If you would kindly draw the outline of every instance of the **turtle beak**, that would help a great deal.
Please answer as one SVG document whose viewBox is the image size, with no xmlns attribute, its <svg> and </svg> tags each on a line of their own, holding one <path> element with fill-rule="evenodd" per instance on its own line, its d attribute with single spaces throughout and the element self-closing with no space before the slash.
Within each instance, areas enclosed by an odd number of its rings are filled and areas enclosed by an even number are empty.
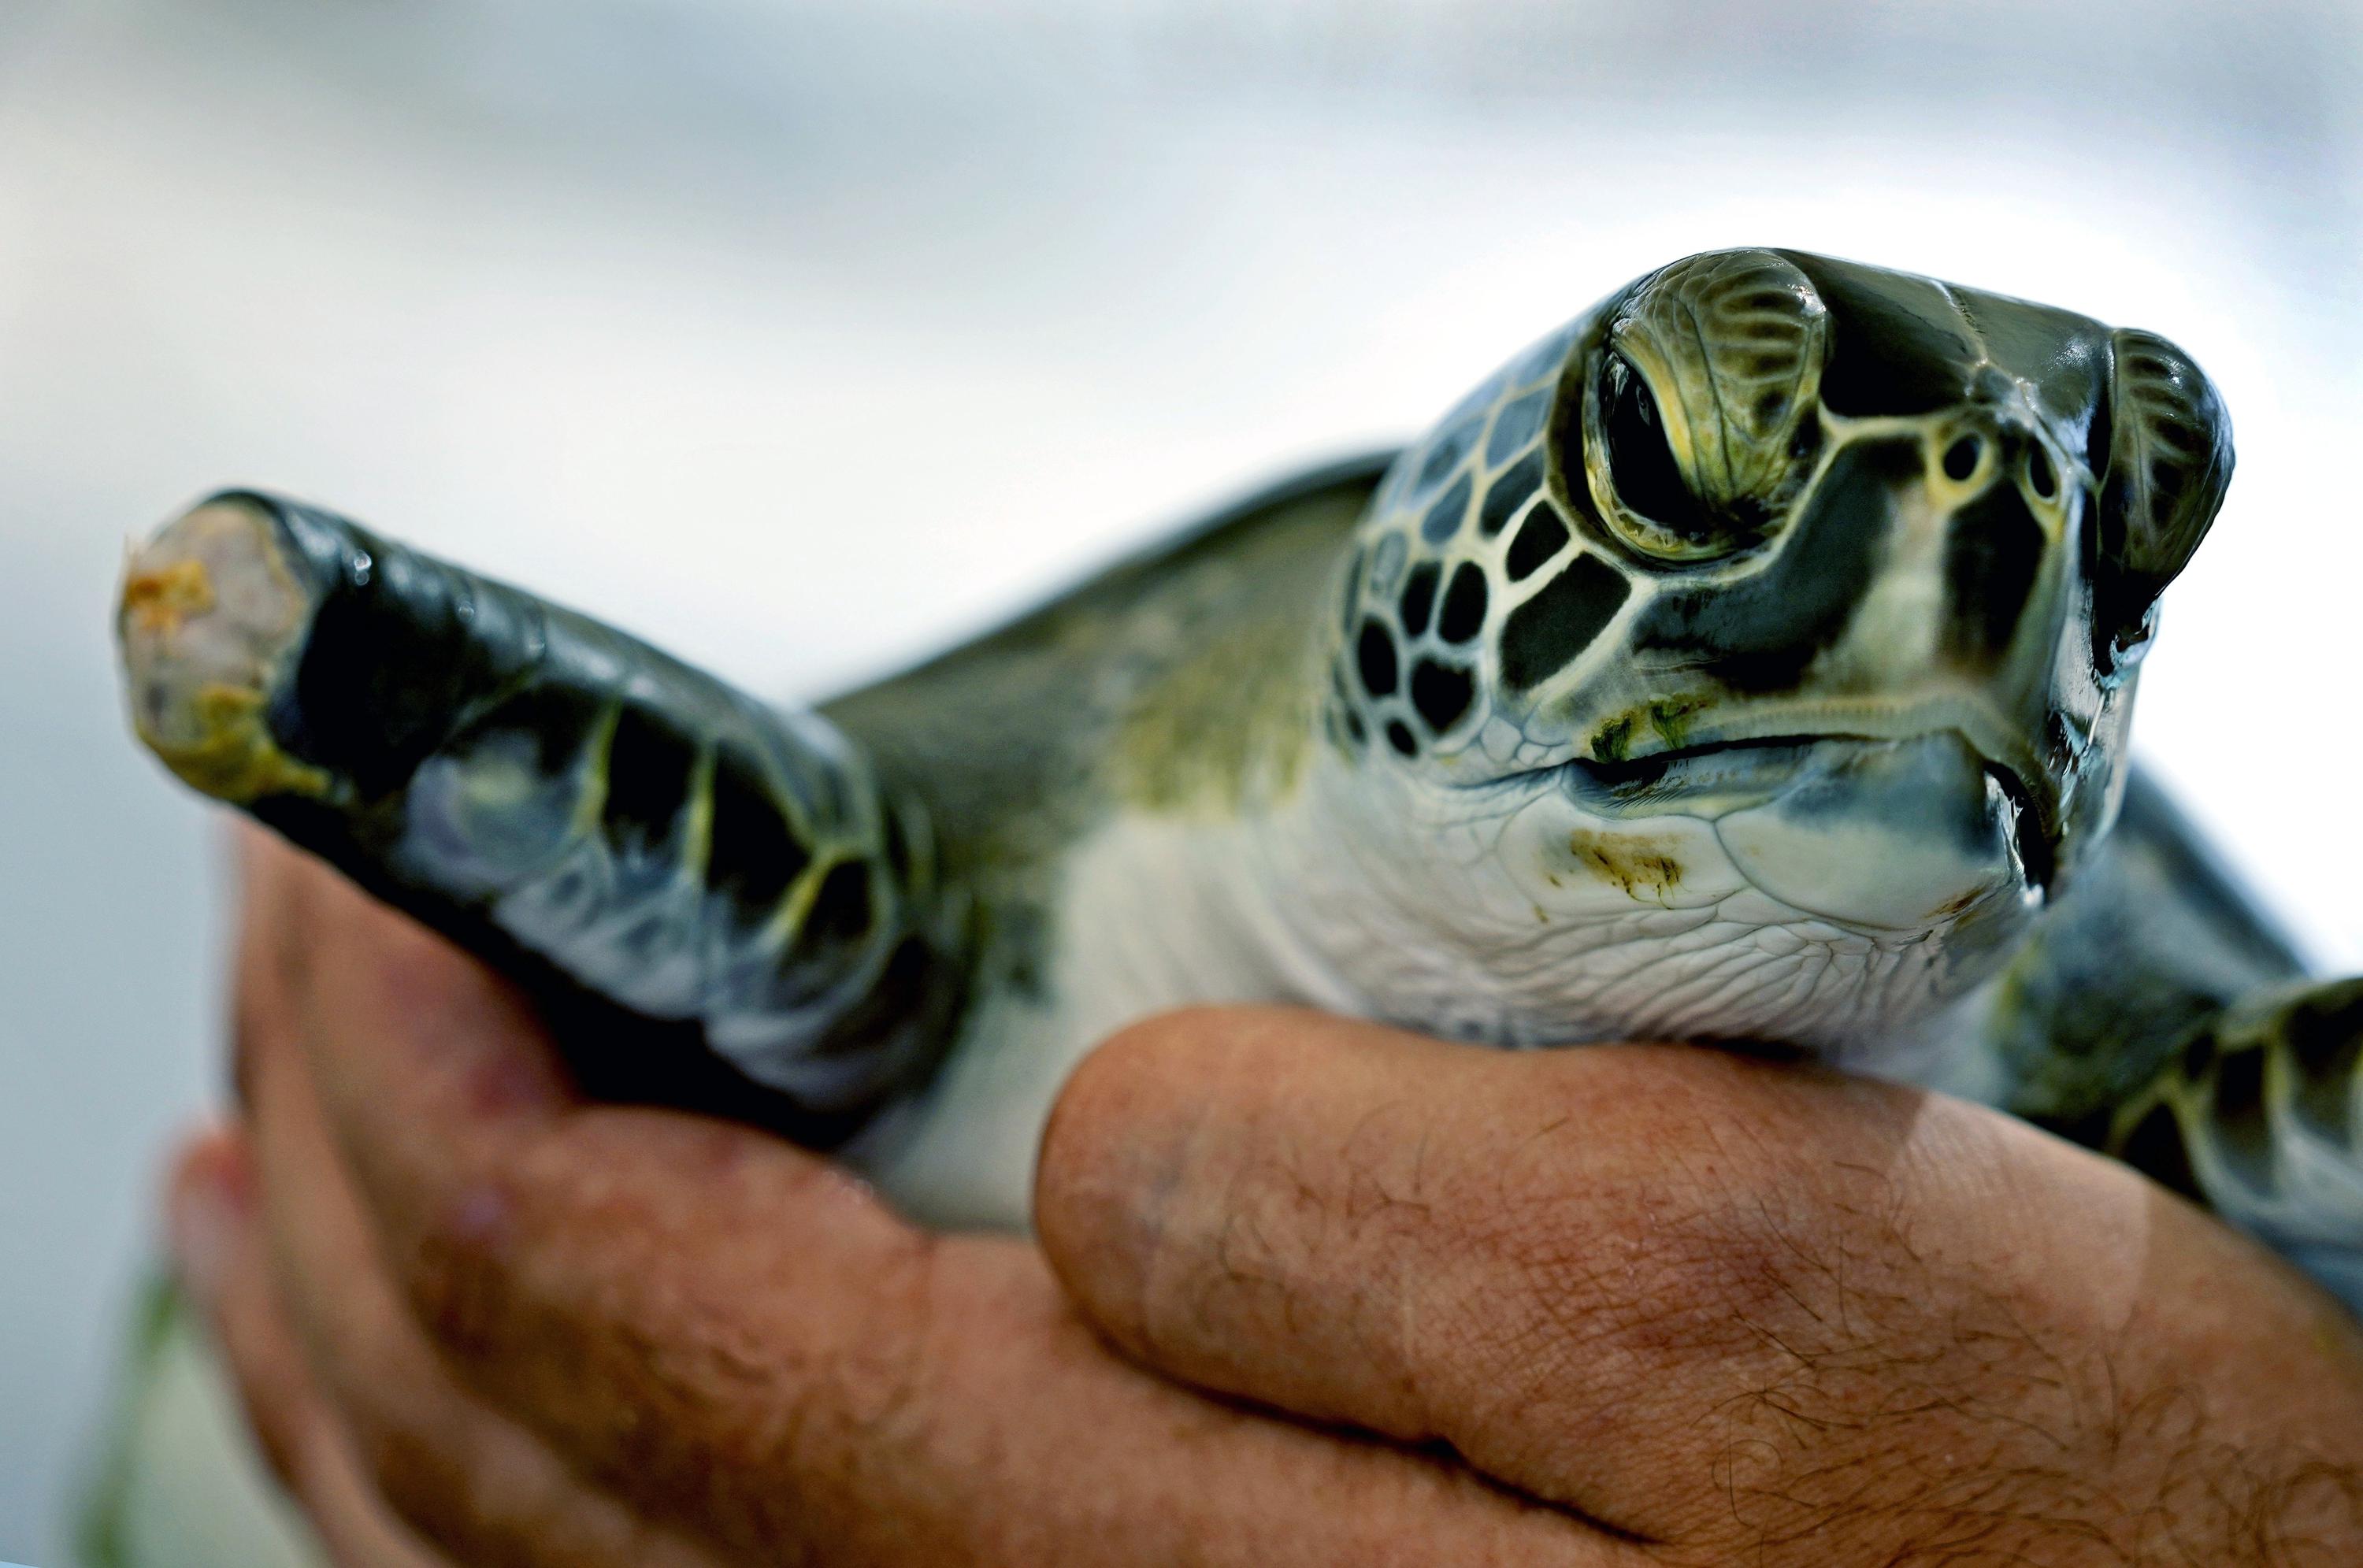
<svg viewBox="0 0 2363 1568">
<path fill-rule="evenodd" d="M 1917 931 L 1946 924 L 1994 900 L 2041 897 L 2049 858 L 2028 864 L 2025 816 L 1997 771 L 1961 734 L 1945 731 L 1892 742 L 1833 744 L 1814 747 L 1792 781 L 1766 803 L 1718 818 L 1715 832 L 1736 867 L 1756 888 L 1794 908 L 1851 925 Z"/>
<path fill-rule="evenodd" d="M 2080 603 L 2074 545 L 2092 492 L 2081 467 L 2016 387 L 1996 387 L 1925 423 L 1917 472 L 1896 477 L 1884 564 L 1832 661 L 1832 681 L 1864 693 L 1925 693 L 1918 703 L 1969 739 L 2012 823 L 2013 845 L 2031 886 L 2043 887 L 2053 878 L 2081 747 L 2065 746 L 2061 737 L 2091 734 L 2104 721 L 2105 696 L 2090 679 L 2080 636 L 2069 636 Z"/>
</svg>

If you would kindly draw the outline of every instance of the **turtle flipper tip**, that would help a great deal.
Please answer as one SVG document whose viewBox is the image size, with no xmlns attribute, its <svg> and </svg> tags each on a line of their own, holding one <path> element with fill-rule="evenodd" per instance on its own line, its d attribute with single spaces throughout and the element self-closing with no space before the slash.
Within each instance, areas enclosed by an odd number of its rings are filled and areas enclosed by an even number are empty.
<svg viewBox="0 0 2363 1568">
<path fill-rule="evenodd" d="M 139 738 L 170 769 L 200 792 L 239 803 L 273 793 L 322 794 L 330 786 L 327 774 L 288 756 L 272 738 L 265 716 L 275 690 L 288 674 L 310 625 L 316 595 L 305 588 L 272 513 L 250 499 L 224 495 L 205 502 L 168 524 L 128 556 L 116 624 L 131 719 Z"/>
</svg>

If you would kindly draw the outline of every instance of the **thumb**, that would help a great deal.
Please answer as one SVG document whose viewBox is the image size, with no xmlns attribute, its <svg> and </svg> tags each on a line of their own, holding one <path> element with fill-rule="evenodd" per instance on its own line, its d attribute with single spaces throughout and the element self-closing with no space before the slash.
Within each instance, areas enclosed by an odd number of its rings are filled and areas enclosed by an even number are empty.
<svg viewBox="0 0 2363 1568">
<path fill-rule="evenodd" d="M 1704 1493 L 1664 1479 L 1711 1463 L 1726 1414 L 1813 1370 L 1858 1374 L 1866 1312 L 1889 1312 L 1877 1335 L 1898 1343 L 1955 1331 L 1920 1304 L 2015 1289 L 1990 1263 L 1998 1254 L 2040 1262 L 2061 1235 L 2140 1235 L 2141 1183 L 1993 1113 L 1915 1091 L 1687 1047 L 1608 1046 L 1532 1054 L 1481 1051 L 1310 1012 L 1247 1009 L 1176 1013 L 1126 1031 L 1084 1061 L 1053 1110 L 1038 1165 L 1036 1225 L 1053 1268 L 1085 1313 L 1128 1354 L 1185 1382 L 1411 1442 L 1447 1442 L 1486 1474 L 1614 1527 L 1664 1540 L 1689 1532 Z M 2051 1173 L 2040 1226 L 1994 1185 L 2014 1164 Z"/>
</svg>

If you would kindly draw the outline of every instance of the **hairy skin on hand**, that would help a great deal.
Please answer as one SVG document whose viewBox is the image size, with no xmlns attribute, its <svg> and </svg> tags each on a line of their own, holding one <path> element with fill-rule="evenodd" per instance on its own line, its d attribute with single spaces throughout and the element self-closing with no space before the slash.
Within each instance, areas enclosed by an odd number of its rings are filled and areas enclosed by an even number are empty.
<svg viewBox="0 0 2363 1568">
<path fill-rule="evenodd" d="M 2123 1366 L 2113 1343 L 2151 1337 L 2153 1312 L 2136 1303 L 2116 1339 L 2095 1341 L 2049 1320 L 2045 1308 L 1933 1269 L 1899 1277 L 1890 1259 L 1926 1264 L 1900 1225 L 1879 1173 L 1855 1172 L 1868 1203 L 1830 1207 L 1858 1228 L 1809 1245 L 1770 1211 L 1760 1220 L 1788 1258 L 1765 1271 L 1732 1313 L 1736 1328 L 1774 1353 L 1780 1371 L 1718 1406 L 1707 1418 L 1714 1484 L 1737 1548 L 1762 1555 L 1811 1547 L 1840 1534 L 1892 1534 L 1895 1564 L 2343 1562 L 2363 1532 L 2363 1473 L 2270 1441 L 2237 1442 L 2216 1430 L 2204 1381 Z"/>
<path fill-rule="evenodd" d="M 2345 1563 L 2363 1551 L 2363 1336 L 2338 1308 L 2274 1259 L 2128 1173 L 1987 1111 L 1910 1091 L 1697 1054 L 1612 1047 L 1553 1057 L 1485 1057 L 1308 1015 L 1164 1020 L 1121 1038 L 1078 1074 L 1047 1143 L 1040 1227 L 1056 1267 L 1128 1353 L 1205 1386 L 1457 1451 L 1485 1473 L 1627 1532 L 1669 1563 Z"/>
</svg>

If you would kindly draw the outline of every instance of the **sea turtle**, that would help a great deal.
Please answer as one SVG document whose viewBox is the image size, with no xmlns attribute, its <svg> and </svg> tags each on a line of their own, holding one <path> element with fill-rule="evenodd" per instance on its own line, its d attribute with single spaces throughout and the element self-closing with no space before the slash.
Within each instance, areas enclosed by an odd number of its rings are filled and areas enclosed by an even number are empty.
<svg viewBox="0 0 2363 1568">
<path fill-rule="evenodd" d="M 1694 255 L 1647 274 L 1508 362 L 1410 448 L 1295 477 L 1080 585 L 994 634 L 810 712 L 770 707 L 613 630 L 285 498 L 228 491 L 173 521 L 130 558 L 118 621 L 137 732 L 183 779 L 242 809 L 515 975 L 552 1007 L 594 1088 L 727 1110 L 845 1156 L 918 1214 L 948 1223 L 1022 1225 L 1034 1139 L 1062 1076 L 1126 1020 L 1188 1001 L 1284 998 L 1505 1047 L 1643 1036 L 1772 1045 L 1986 1100 L 2121 1155 L 2266 1239 L 2363 1307 L 2363 981 L 2321 986 L 2126 754 L 2127 721 L 2161 595 L 2212 525 L 2233 468 L 2229 425 L 2214 387 L 2172 343 L 2043 305 L 1791 250 Z"/>
</svg>

